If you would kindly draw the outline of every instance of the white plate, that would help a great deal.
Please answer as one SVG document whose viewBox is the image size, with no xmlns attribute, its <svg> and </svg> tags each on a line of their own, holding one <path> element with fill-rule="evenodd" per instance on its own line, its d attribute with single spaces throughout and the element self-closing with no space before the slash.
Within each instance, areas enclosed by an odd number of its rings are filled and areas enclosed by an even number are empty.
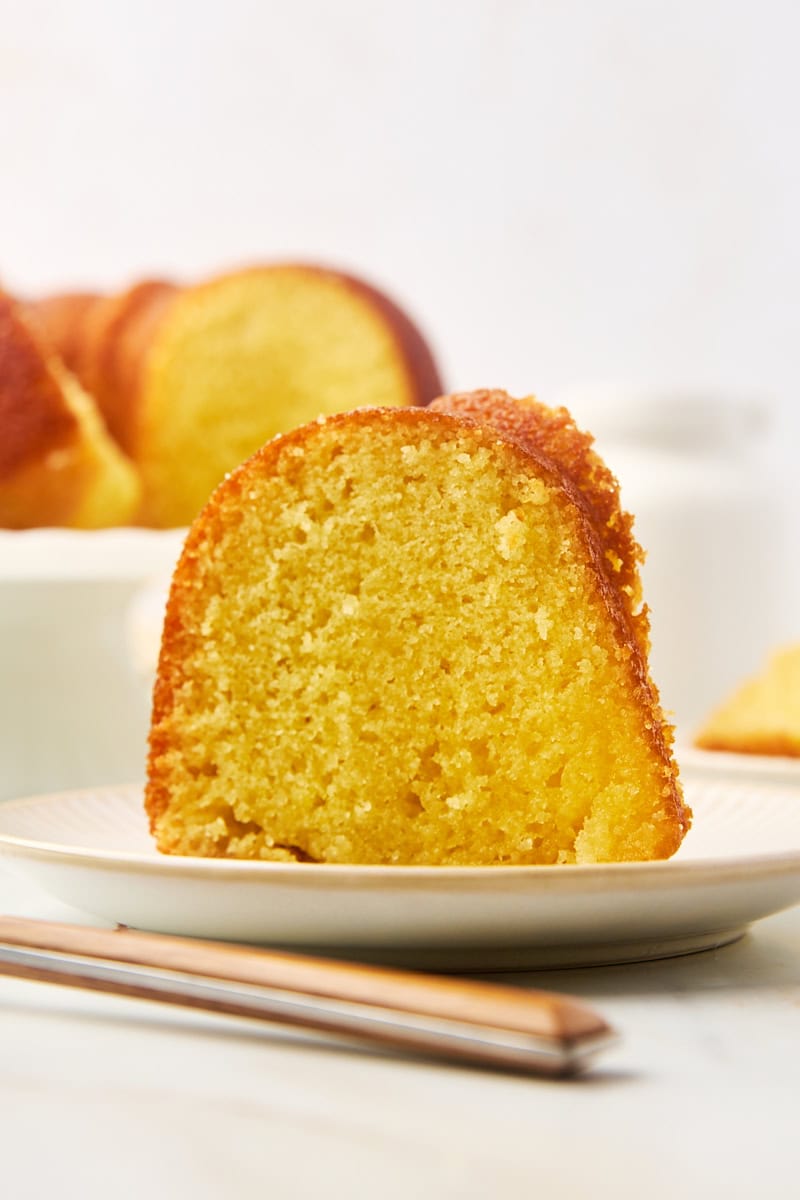
<svg viewBox="0 0 800 1200">
<path fill-rule="evenodd" d="M 26 530 L 0 530 L 0 582 L 75 581 L 145 580 L 174 568 L 187 533 L 185 528 L 158 530 L 135 527 L 119 527 L 95 530 L 81 530 L 44 527 Z"/>
<path fill-rule="evenodd" d="M 66 793 L 0 804 L 0 851 L 53 896 L 104 920 L 161 932 L 296 947 L 436 969 L 485 970 L 618 962 L 674 955 L 721 945 L 738 937 L 749 923 L 800 902 L 800 792 L 788 787 L 687 779 L 687 797 L 695 812 L 695 822 L 678 855 L 669 862 L 568 867 L 387 867 L 270 863 L 163 857 L 154 850 L 147 831 L 139 786 L 127 786 Z"/>
<path fill-rule="evenodd" d="M 683 771 L 733 779 L 783 783 L 800 788 L 800 758 L 777 755 L 773 756 L 704 750 L 692 747 L 677 747 L 676 754 Z"/>
</svg>

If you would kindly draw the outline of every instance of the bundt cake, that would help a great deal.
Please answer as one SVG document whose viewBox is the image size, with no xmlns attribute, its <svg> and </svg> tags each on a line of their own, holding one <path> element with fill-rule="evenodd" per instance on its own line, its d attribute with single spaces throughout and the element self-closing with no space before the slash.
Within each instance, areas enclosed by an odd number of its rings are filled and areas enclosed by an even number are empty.
<svg viewBox="0 0 800 1200">
<path fill-rule="evenodd" d="M 800 756 L 800 644 L 785 647 L 774 653 L 760 674 L 742 684 L 709 718 L 696 737 L 695 744 L 702 749 L 769 755 Z"/>
<path fill-rule="evenodd" d="M 94 404 L 35 326 L 34 319 L 7 294 L 0 294 L 0 527 L 19 529 L 47 525 L 87 528 L 130 523 L 139 506 L 140 490 L 136 472 L 109 435 Z"/>
<path fill-rule="evenodd" d="M 222 483 L 193 524 L 172 583 L 155 686 L 145 804 L 158 848 L 173 854 L 341 863 L 406 864 L 545 864 L 664 858 L 676 851 L 689 824 L 664 719 L 646 666 L 646 614 L 638 612 L 638 549 L 620 505 L 616 483 L 566 413 L 487 392 L 438 400 L 431 408 L 364 409 L 318 420 L 267 444 Z"/>
</svg>

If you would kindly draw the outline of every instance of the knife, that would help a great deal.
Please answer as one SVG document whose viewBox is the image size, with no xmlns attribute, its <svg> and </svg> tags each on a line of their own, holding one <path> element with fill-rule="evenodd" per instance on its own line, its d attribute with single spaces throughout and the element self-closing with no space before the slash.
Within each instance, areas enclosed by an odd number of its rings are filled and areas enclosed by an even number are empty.
<svg viewBox="0 0 800 1200">
<path fill-rule="evenodd" d="M 303 1028 L 433 1058 L 535 1074 L 566 1077 L 582 1071 L 617 1037 L 604 1019 L 579 1000 L 556 993 L 357 964 L 285 952 L 136 931 L 123 927 L 110 930 L 0 915 L 0 974 L 146 999 Z"/>
</svg>

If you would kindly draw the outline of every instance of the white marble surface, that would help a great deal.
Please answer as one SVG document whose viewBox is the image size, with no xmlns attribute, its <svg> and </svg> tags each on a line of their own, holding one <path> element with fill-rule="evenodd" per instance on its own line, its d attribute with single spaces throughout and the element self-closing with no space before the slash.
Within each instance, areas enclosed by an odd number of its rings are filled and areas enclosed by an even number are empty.
<svg viewBox="0 0 800 1200">
<path fill-rule="evenodd" d="M 0 1156 L 4 1196 L 18 1200 L 67 1194 L 87 1200 L 236 1197 L 530 1197 L 744 1197 L 791 1193 L 800 1164 L 796 1127 L 800 1045 L 800 909 L 760 922 L 739 944 L 716 952 L 642 965 L 503 977 L 519 986 L 537 984 L 579 994 L 601 1009 L 623 1038 L 582 1081 L 552 1082 L 396 1059 L 250 1023 L 0 977 Z M 34 916 L 76 920 L 76 915 L 34 890 L 0 861 L 0 910 Z"/>
</svg>

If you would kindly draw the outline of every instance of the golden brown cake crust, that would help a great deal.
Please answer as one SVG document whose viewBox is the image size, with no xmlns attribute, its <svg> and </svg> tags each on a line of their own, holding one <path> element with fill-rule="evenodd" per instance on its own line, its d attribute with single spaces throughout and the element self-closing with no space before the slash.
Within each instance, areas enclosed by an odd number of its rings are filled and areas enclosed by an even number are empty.
<svg viewBox="0 0 800 1200">
<path fill-rule="evenodd" d="M 95 405 L 64 365 L 31 309 L 0 293 L 0 519 L 1 527 L 19 529 L 50 525 L 92 528 L 129 522 L 138 503 L 140 491 L 135 472 L 108 435 Z"/>
<path fill-rule="evenodd" d="M 641 606 L 639 569 L 645 555 L 633 535 L 633 517 L 621 509 L 618 482 L 607 466 L 592 448 L 594 439 L 577 427 L 570 413 L 564 408 L 551 409 L 533 398 L 513 399 L 502 390 L 484 389 L 440 397 L 430 406 L 433 410 L 469 417 L 481 423 L 488 423 L 507 439 L 515 441 L 538 460 L 546 459 L 551 467 L 578 487 L 580 506 L 588 515 L 603 551 L 603 571 L 620 595 L 638 644 L 645 655 L 649 652 L 649 621 L 646 607 Z"/>
<path fill-rule="evenodd" d="M 146 354 L 161 321 L 180 289 L 167 281 L 151 280 L 140 283 L 118 298 L 116 311 L 107 327 L 105 342 L 98 363 L 98 372 L 101 382 L 98 398 L 100 406 L 112 435 L 127 452 L 132 453 L 136 444 L 139 410 L 136 402 Z"/>
<path fill-rule="evenodd" d="M 81 357 L 83 353 L 83 335 L 84 327 L 95 307 L 105 301 L 102 296 L 93 292 L 71 292 L 52 295 L 30 302 L 26 306 L 50 343 L 58 353 L 67 368 L 75 374 L 79 373 Z"/>
<path fill-rule="evenodd" d="M 22 316 L 21 310 L 9 296 L 0 293 L 0 456 L 0 479 L 8 478 L 29 462 L 57 448 L 75 434 L 77 423 L 74 415 L 64 406 L 58 381 L 46 367 L 46 349 Z"/>
<path fill-rule="evenodd" d="M 105 298 L 92 309 L 84 323 L 81 343 L 77 357 L 77 372 L 81 381 L 95 399 L 112 436 L 125 451 L 130 453 L 134 445 L 138 413 L 137 396 L 142 365 L 161 318 L 179 289 L 164 280 L 144 280 L 120 293 Z"/>
<path fill-rule="evenodd" d="M 671 750 L 671 730 L 664 720 L 656 690 L 648 674 L 645 654 L 631 608 L 631 599 L 619 590 L 618 578 L 631 579 L 638 549 L 630 534 L 630 521 L 612 520 L 619 512 L 618 492 L 613 487 L 613 505 L 606 500 L 603 489 L 610 486 L 589 452 L 590 441 L 562 418 L 554 421 L 548 444 L 553 453 L 560 437 L 571 450 L 565 466 L 557 463 L 537 445 L 533 411 L 526 421 L 515 421 L 509 407 L 515 403 L 503 392 L 484 392 L 443 399 L 427 409 L 366 409 L 334 415 L 274 439 L 221 483 L 191 528 L 174 577 L 165 619 L 153 706 L 145 804 L 152 832 L 169 805 L 169 792 L 159 764 L 170 751 L 170 739 L 167 731 L 191 635 L 184 627 L 182 613 L 192 609 L 192 598 L 210 539 L 213 543 L 215 530 L 224 528 L 232 507 L 240 503 L 254 462 L 267 474 L 275 470 L 281 455 L 304 446 L 320 427 L 370 428 L 376 419 L 387 419 L 417 431 L 421 423 L 430 427 L 481 427 L 481 442 L 488 428 L 526 460 L 526 467 L 563 490 L 580 510 L 587 558 L 592 563 L 601 597 L 622 643 L 629 652 L 628 663 L 636 702 L 645 713 L 644 733 L 661 767 L 663 779 L 662 803 L 671 825 L 671 841 L 662 845 L 663 858 L 675 852 L 691 822 L 691 811 L 685 806 Z M 624 570 L 614 568 L 605 552 L 614 545 L 634 556 Z M 607 531 L 608 524 L 628 531 L 619 539 Z M 590 496 L 583 495 L 580 485 L 585 478 Z M 608 520 L 601 525 L 600 514 L 608 514 Z"/>
</svg>

